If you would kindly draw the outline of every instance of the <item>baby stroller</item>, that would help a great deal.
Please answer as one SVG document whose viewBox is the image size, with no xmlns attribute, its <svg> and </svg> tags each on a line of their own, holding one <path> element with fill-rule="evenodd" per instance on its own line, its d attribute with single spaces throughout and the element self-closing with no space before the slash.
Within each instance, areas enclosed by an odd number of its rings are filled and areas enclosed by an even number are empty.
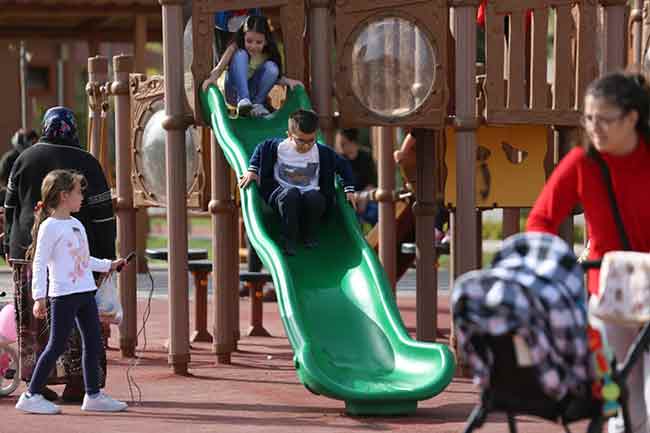
<svg viewBox="0 0 650 433">
<path fill-rule="evenodd" d="M 482 386 L 480 401 L 469 416 L 464 432 L 469 433 L 483 425 L 490 412 L 506 413 L 510 433 L 517 433 L 515 416 L 531 415 L 562 424 L 569 433 L 569 423 L 589 419 L 588 433 L 601 433 L 605 422 L 602 398 L 594 397 L 591 361 L 587 340 L 586 294 L 583 285 L 583 268 L 600 266 L 599 262 L 578 263 L 569 246 L 556 236 L 539 233 L 526 233 L 513 236 L 505 241 L 502 249 L 495 257 L 490 269 L 466 273 L 456 283 L 452 297 L 452 307 L 460 349 Z M 616 400 L 621 408 L 626 433 L 631 433 L 627 401 L 626 379 L 635 363 L 650 344 L 650 326 L 646 325 L 639 334 L 623 363 L 617 367 L 615 359 L 611 363 L 611 379 L 621 391 Z M 522 340 L 533 349 L 528 352 L 520 350 Z"/>
</svg>

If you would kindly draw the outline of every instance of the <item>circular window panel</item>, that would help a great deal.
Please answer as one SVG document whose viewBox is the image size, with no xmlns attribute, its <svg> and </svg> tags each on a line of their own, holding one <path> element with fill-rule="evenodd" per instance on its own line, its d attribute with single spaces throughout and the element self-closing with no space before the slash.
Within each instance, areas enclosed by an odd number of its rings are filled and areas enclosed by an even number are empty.
<svg viewBox="0 0 650 433">
<path fill-rule="evenodd" d="M 166 166 L 165 143 L 165 131 L 161 125 L 165 117 L 162 101 L 151 106 L 152 114 L 144 122 L 144 128 L 140 145 L 138 167 L 146 191 L 157 201 L 166 202 Z M 199 165 L 199 154 L 196 149 L 195 141 L 198 135 L 193 132 L 195 128 L 191 127 L 185 131 L 186 168 L 186 190 L 190 191 Z"/>
<path fill-rule="evenodd" d="M 352 47 L 351 66 L 351 87 L 355 96 L 364 107 L 376 115 L 388 118 L 397 118 L 407 116 L 421 107 L 432 91 L 435 82 L 437 61 L 435 51 L 425 33 L 415 24 L 407 19 L 396 17 L 386 17 L 366 23 L 357 34 Z"/>
</svg>

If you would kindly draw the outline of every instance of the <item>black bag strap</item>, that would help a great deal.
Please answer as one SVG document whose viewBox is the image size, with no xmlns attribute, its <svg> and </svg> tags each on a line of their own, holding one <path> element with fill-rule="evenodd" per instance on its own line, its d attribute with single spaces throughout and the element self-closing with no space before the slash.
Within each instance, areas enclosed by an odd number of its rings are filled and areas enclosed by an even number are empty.
<svg viewBox="0 0 650 433">
<path fill-rule="evenodd" d="M 629 239 L 625 230 L 613 188 L 610 172 L 605 161 L 597 150 L 593 148 L 590 148 L 588 153 L 598 164 L 605 183 L 607 188 L 611 208 L 615 222 L 624 250 L 629 251 L 632 249 Z"/>
</svg>

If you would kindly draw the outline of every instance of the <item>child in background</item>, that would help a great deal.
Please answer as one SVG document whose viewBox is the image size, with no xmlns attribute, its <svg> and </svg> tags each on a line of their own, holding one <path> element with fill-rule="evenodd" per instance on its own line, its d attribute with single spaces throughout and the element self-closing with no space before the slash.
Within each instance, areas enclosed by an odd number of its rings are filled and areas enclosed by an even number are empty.
<svg viewBox="0 0 650 433">
<path fill-rule="evenodd" d="M 282 76 L 282 63 L 280 54 L 271 32 L 267 18 L 263 16 L 249 16 L 244 24 L 236 34 L 234 40 L 228 47 L 217 65 L 202 86 L 204 91 L 212 84 L 217 84 L 220 89 L 225 90 L 226 101 L 231 105 L 236 107 L 237 115 L 241 116 L 264 117 L 270 113 L 264 105 L 269 92 L 276 83 L 288 86 L 292 88 L 303 83 Z"/>
<path fill-rule="evenodd" d="M 126 403 L 115 400 L 100 391 L 98 373 L 98 356 L 101 342 L 100 325 L 95 297 L 96 287 L 92 272 L 105 272 L 121 268 L 125 263 L 124 259 L 115 260 L 99 259 L 90 256 L 86 233 L 83 224 L 70 214 L 79 211 L 82 203 L 85 178 L 80 174 L 67 170 L 53 170 L 43 180 L 41 191 L 43 201 L 38 203 L 33 230 L 33 242 L 27 253 L 27 257 L 33 257 L 32 272 L 33 313 L 36 318 L 45 318 L 47 311 L 46 296 L 50 297 L 50 314 L 51 326 L 48 344 L 40 356 L 34 371 L 27 391 L 20 396 L 16 408 L 24 412 L 40 414 L 55 414 L 60 412 L 60 408 L 47 400 L 40 394 L 57 359 L 63 352 L 69 336 L 76 323 L 80 330 L 83 342 L 83 369 L 86 392 L 81 409 L 85 411 L 108 412 L 122 411 L 127 408 Z"/>
<path fill-rule="evenodd" d="M 290 257 L 296 254 L 295 245 L 302 228 L 305 247 L 310 248 L 317 247 L 316 229 L 327 209 L 333 205 L 335 200 L 335 177 L 337 173 L 342 176 L 346 198 L 356 207 L 356 199 L 354 195 L 354 179 L 348 162 L 327 146 L 316 142 L 318 123 L 318 116 L 314 111 L 301 109 L 291 115 L 288 122 L 288 138 L 281 137 L 268 139 L 257 146 L 251 158 L 248 171 L 240 180 L 239 185 L 242 189 L 257 181 L 262 198 L 281 216 L 282 246 L 283 252 Z"/>
<path fill-rule="evenodd" d="M 335 150 L 348 161 L 351 167 L 355 180 L 355 187 L 358 207 L 357 213 L 363 222 L 373 226 L 378 222 L 378 206 L 376 201 L 370 201 L 370 192 L 377 188 L 377 171 L 375 162 L 371 154 L 360 146 L 359 141 L 359 131 L 356 129 L 342 129 L 337 132 Z"/>
</svg>

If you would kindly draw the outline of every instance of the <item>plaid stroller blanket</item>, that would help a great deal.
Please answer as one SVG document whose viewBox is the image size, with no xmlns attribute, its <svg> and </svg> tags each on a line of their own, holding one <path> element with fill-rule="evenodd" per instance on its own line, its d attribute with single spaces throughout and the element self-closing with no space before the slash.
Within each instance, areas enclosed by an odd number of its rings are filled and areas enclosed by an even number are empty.
<svg viewBox="0 0 650 433">
<path fill-rule="evenodd" d="M 570 247 L 559 237 L 543 233 L 521 233 L 506 239 L 500 252 L 496 254 L 490 269 L 466 273 L 458 279 L 452 291 L 452 311 L 460 350 L 472 368 L 477 382 L 484 388 L 489 385 L 491 368 L 494 357 L 485 341 L 485 337 L 511 334 L 521 337 L 528 346 L 532 365 L 537 369 L 540 385 L 549 397 L 560 400 L 569 392 L 579 393 L 591 379 L 587 337 L 587 326 L 586 293 L 584 286 L 583 271 Z"/>
</svg>

